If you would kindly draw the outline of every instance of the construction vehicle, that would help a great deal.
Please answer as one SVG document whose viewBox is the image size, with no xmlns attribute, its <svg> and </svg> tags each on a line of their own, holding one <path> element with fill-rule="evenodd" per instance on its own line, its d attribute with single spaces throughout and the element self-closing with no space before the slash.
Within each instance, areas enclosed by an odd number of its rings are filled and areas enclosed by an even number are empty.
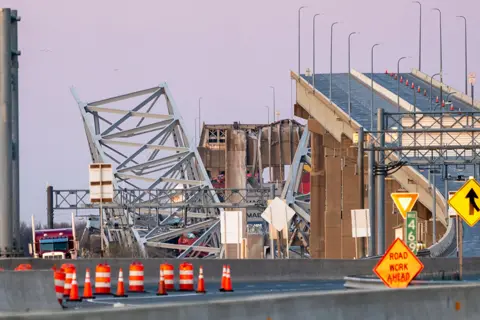
<svg viewBox="0 0 480 320">
<path fill-rule="evenodd" d="M 77 259 L 78 254 L 79 244 L 76 239 L 74 215 L 72 212 L 72 227 L 70 228 L 51 229 L 35 230 L 34 218 L 32 215 L 32 232 L 33 244 L 29 242 L 29 252 L 34 258 L 49 259 Z"/>
</svg>

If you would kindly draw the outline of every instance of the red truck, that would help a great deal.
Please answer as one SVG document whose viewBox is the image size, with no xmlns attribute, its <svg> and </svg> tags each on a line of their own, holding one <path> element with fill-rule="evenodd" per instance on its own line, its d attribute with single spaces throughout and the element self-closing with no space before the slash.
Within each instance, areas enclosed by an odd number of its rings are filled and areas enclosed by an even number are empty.
<svg viewBox="0 0 480 320">
<path fill-rule="evenodd" d="M 32 254 L 34 258 L 51 259 L 76 259 L 78 254 L 78 242 L 76 241 L 74 220 L 72 214 L 72 228 L 52 229 L 35 230 L 33 218 L 32 219 L 32 235 L 34 240 L 33 246 L 30 242 L 29 247 L 30 254 Z"/>
</svg>

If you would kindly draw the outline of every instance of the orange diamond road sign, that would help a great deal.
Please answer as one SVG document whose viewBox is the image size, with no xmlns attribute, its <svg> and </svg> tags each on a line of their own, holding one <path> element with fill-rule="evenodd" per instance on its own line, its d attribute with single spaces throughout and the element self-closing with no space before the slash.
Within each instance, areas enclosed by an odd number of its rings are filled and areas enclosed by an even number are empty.
<svg viewBox="0 0 480 320">
<path fill-rule="evenodd" d="M 406 219 L 407 212 L 410 212 L 415 204 L 420 194 L 416 193 L 406 193 L 402 192 L 404 193 L 391 193 L 391 197 L 403 218 Z"/>
<path fill-rule="evenodd" d="M 376 275 L 385 283 L 385 285 L 391 288 L 406 288 L 412 280 L 423 270 L 424 266 L 420 260 L 416 256 L 400 238 L 397 238 L 390 246 L 384 255 L 377 264 L 373 270 Z"/>
<path fill-rule="evenodd" d="M 473 227 L 480 219 L 480 202 L 478 200 L 480 193 L 480 185 L 475 179 L 471 178 L 450 198 L 448 202 L 451 207 L 455 210 L 470 227 Z"/>
</svg>

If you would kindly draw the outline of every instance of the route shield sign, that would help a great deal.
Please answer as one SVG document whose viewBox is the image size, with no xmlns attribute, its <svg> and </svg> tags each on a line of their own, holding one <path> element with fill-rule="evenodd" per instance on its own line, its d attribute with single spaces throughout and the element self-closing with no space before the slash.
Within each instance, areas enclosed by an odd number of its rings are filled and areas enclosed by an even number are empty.
<svg viewBox="0 0 480 320">
<path fill-rule="evenodd" d="M 448 202 L 451 207 L 455 210 L 470 227 L 473 227 L 480 219 L 480 185 L 475 179 L 471 178 L 452 196 Z"/>
<path fill-rule="evenodd" d="M 384 255 L 377 264 L 373 270 L 376 275 L 383 281 L 385 285 L 391 288 L 406 288 L 412 280 L 423 270 L 424 266 L 420 260 L 416 256 L 400 238 L 397 238 L 390 246 Z"/>
<path fill-rule="evenodd" d="M 417 214 L 416 210 L 411 212 L 407 212 L 406 227 L 406 233 L 407 245 L 414 254 L 418 253 L 417 252 Z"/>
<path fill-rule="evenodd" d="M 417 200 L 420 194 L 416 193 L 408 193 L 402 192 L 400 193 L 391 193 L 391 197 L 403 218 L 406 219 L 407 212 L 411 211 Z"/>
</svg>

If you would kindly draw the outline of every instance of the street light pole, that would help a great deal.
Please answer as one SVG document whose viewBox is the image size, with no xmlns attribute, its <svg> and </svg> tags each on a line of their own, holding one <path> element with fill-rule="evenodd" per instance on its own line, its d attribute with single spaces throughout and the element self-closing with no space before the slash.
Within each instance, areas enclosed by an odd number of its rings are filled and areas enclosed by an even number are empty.
<svg viewBox="0 0 480 320">
<path fill-rule="evenodd" d="M 315 50 L 316 46 L 315 44 L 316 40 L 315 31 L 315 25 L 316 17 L 322 15 L 320 14 L 315 14 L 313 17 L 313 71 L 312 82 L 313 92 L 315 95 L 315 73 L 316 75 L 315 66 L 316 57 Z"/>
<path fill-rule="evenodd" d="M 449 93 L 448 93 L 446 98 L 446 102 L 449 102 L 449 99 L 450 95 L 456 94 L 458 92 L 451 92 Z"/>
<path fill-rule="evenodd" d="M 374 49 L 375 47 L 381 45 L 378 43 L 376 44 L 374 44 L 371 49 L 371 116 L 370 118 L 371 122 L 370 126 L 370 130 L 373 131 L 374 110 L 374 90 L 373 85 L 374 65 Z"/>
<path fill-rule="evenodd" d="M 359 33 L 356 32 L 353 32 L 349 34 L 348 39 L 348 112 L 350 118 L 351 116 L 351 36 Z"/>
<path fill-rule="evenodd" d="M 277 121 L 276 120 L 275 111 L 276 111 L 275 100 L 275 87 L 271 86 L 269 87 L 272 88 L 273 92 L 273 122 Z"/>
<path fill-rule="evenodd" d="M 201 103 L 202 97 L 200 97 L 198 103 L 198 125 L 199 135 L 199 139 L 200 139 L 202 127 L 201 126 Z"/>
<path fill-rule="evenodd" d="M 408 57 L 404 57 L 406 56 L 399 58 L 397 64 L 397 112 L 400 112 L 400 99 L 399 95 L 400 85 L 400 61 L 407 58 Z M 372 77 L 373 79 L 373 75 L 372 73 Z"/>
<path fill-rule="evenodd" d="M 421 58 L 422 40 L 422 4 L 418 1 L 413 1 L 413 3 L 418 3 L 420 7 L 419 24 L 419 68 L 418 66 L 420 72 L 421 70 Z"/>
<path fill-rule="evenodd" d="M 433 8 L 432 10 L 440 12 L 439 13 L 439 21 L 440 39 L 440 77 L 442 84 L 443 82 L 443 55 L 442 36 L 442 14 L 441 10 L 437 8 Z"/>
<path fill-rule="evenodd" d="M 465 94 L 468 95 L 468 55 L 467 51 L 468 47 L 467 42 L 467 20 L 465 16 L 457 16 L 457 18 L 461 18 L 464 19 L 465 40 Z"/>
<path fill-rule="evenodd" d="M 298 75 L 300 78 L 301 62 L 301 10 L 304 8 L 306 8 L 306 6 L 303 6 L 298 9 Z"/>
<path fill-rule="evenodd" d="M 269 106 L 268 105 L 263 107 L 267 108 L 267 123 L 270 124 L 269 115 L 270 110 L 269 112 Z"/>
<path fill-rule="evenodd" d="M 332 78 L 333 60 L 333 29 L 334 25 L 338 24 L 338 22 L 334 22 L 331 26 L 331 36 L 330 55 L 330 80 L 329 95 L 330 103 L 332 100 Z"/>
<path fill-rule="evenodd" d="M 434 74 L 431 78 L 430 85 L 430 111 L 432 111 L 433 110 L 432 105 L 432 96 L 433 82 L 433 78 L 438 75 L 440 75 L 440 73 L 438 73 Z"/>
</svg>

